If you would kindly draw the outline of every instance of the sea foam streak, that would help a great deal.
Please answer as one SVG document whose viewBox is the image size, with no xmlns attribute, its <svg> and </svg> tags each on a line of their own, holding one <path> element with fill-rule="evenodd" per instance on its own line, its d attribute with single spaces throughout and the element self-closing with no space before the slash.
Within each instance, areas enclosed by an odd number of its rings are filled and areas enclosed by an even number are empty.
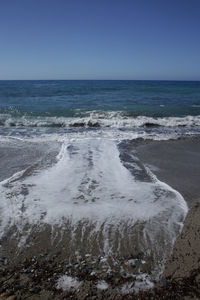
<svg viewBox="0 0 200 300">
<path fill-rule="evenodd" d="M 115 142 L 107 140 L 100 140 L 81 140 L 63 144 L 59 154 L 57 164 L 50 168 L 32 176 L 20 179 L 22 172 L 16 174 L 11 178 L 1 183 L 1 191 L 9 203 L 13 199 L 17 200 L 11 205 L 19 204 L 23 200 L 25 208 L 23 215 L 30 223 L 38 222 L 41 218 L 41 214 L 45 212 L 45 216 L 42 222 L 53 223 L 59 223 L 62 218 L 72 218 L 76 220 L 82 219 L 83 217 L 103 221 L 108 218 L 119 219 L 147 220 L 162 213 L 165 209 L 167 210 L 173 205 L 179 205 L 182 200 L 178 195 L 169 188 L 163 189 L 163 185 L 158 181 L 146 182 L 136 181 L 133 176 L 125 166 L 121 163 L 118 150 Z M 20 193 L 22 186 L 28 189 L 27 196 Z M 4 215 L 9 215 L 9 209 L 6 209 L 8 213 L 4 212 Z M 162 197 L 157 198 L 159 193 L 162 193 Z M 8 184 L 10 184 L 8 193 Z"/>
<path fill-rule="evenodd" d="M 175 236 L 180 229 L 188 207 L 181 195 L 165 184 L 159 181 L 149 173 L 147 169 L 141 169 L 137 162 L 132 164 L 132 171 L 120 160 L 119 151 L 115 141 L 104 139 L 82 139 L 63 142 L 56 164 L 46 169 L 38 170 L 27 175 L 25 170 L 14 175 L 9 179 L 3 181 L 0 186 L 1 198 L 0 206 L 1 216 L 1 235 L 14 225 L 22 233 L 26 225 L 37 226 L 41 228 L 47 224 L 57 226 L 63 230 L 68 229 L 72 234 L 67 246 L 73 249 L 84 248 L 85 239 L 87 239 L 87 250 L 92 251 L 95 246 L 106 254 L 121 255 L 125 251 L 127 255 L 136 245 L 150 256 L 156 257 L 160 254 L 163 258 L 170 249 Z M 145 180 L 138 180 L 133 171 L 134 169 L 136 174 L 145 172 Z M 157 246 L 154 241 L 158 241 Z M 79 241 L 77 246 L 77 238 Z"/>
</svg>

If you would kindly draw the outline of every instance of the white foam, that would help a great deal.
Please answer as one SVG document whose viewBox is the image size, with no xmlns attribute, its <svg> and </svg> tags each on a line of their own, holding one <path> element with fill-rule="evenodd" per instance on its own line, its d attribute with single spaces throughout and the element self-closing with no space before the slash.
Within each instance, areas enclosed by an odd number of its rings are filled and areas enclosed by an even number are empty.
<svg viewBox="0 0 200 300">
<path fill-rule="evenodd" d="M 151 277 L 147 274 L 143 273 L 136 276 L 136 278 L 132 281 L 125 283 L 119 288 L 119 292 L 120 292 L 125 295 L 128 294 L 135 292 L 137 293 L 138 292 L 141 290 L 146 290 L 150 289 L 154 287 L 154 283 L 152 282 Z"/>
<path fill-rule="evenodd" d="M 188 126 L 186 127 L 195 126 L 200 126 L 200 116 L 190 116 L 190 115 L 182 117 L 154 117 L 142 116 L 131 117 L 124 115 L 124 112 L 120 111 L 116 112 L 110 111 L 105 112 L 101 111 L 92 111 L 86 113 L 85 116 L 79 117 L 68 117 L 70 118 L 62 117 L 26 117 L 24 116 L 20 118 L 13 117 L 6 115 L 0 115 L 0 118 L 4 120 L 3 122 L 4 126 L 9 127 L 14 125 L 19 127 L 23 126 L 30 127 L 65 127 L 82 126 L 86 127 L 99 126 L 103 128 L 111 127 L 114 128 L 135 128 L 142 127 L 149 124 L 157 126 L 167 127 Z"/>
<path fill-rule="evenodd" d="M 98 288 L 96 289 L 105 290 L 109 288 L 109 286 L 106 281 L 102 280 L 100 281 L 98 281 L 96 287 Z"/>
<path fill-rule="evenodd" d="M 155 247 L 154 251 L 160 253 L 160 247 L 163 248 L 163 257 L 165 257 L 165 244 L 173 243 L 177 233 L 181 229 L 184 218 L 187 212 L 187 206 L 182 196 L 166 184 L 161 182 L 146 168 L 152 181 L 138 181 L 134 175 L 123 165 L 120 159 L 116 141 L 105 139 L 83 138 L 81 139 L 64 139 L 57 159 L 57 163 L 45 169 L 41 169 L 27 176 L 25 170 L 15 174 L 10 178 L 0 183 L 0 214 L 1 218 L 0 229 L 0 234 L 4 235 L 10 227 L 15 225 L 21 233 L 27 224 L 42 226 L 46 224 L 63 228 L 66 223 L 70 221 L 72 240 L 80 221 L 85 221 L 92 226 L 94 232 L 98 232 L 101 228 L 103 238 L 102 251 L 110 255 L 112 250 L 116 229 L 123 238 L 124 232 L 124 223 L 129 230 L 125 232 L 127 239 L 132 239 L 133 225 L 141 221 L 144 225 L 141 246 L 148 250 L 148 245 Z M 161 231 L 164 241 L 162 245 L 157 245 L 155 242 Z M 136 165 L 136 172 L 141 171 Z M 26 240 L 22 237 L 21 243 Z M 120 238 L 118 248 L 120 249 Z"/>
<path fill-rule="evenodd" d="M 20 208 L 22 200 L 26 209 L 22 217 L 32 224 L 39 222 L 44 214 L 43 222 L 57 224 L 61 222 L 64 218 L 71 218 L 77 221 L 86 218 L 103 222 L 108 219 L 113 222 L 124 219 L 131 219 L 134 223 L 138 220 L 147 220 L 168 210 L 173 207 L 179 207 L 180 211 L 186 210 L 179 204 L 185 201 L 180 196 L 169 187 L 157 181 L 153 182 L 140 182 L 136 181 L 129 171 L 123 165 L 120 160 L 118 150 L 116 145 L 113 141 L 105 140 L 79 140 L 66 145 L 64 143 L 58 156 L 59 162 L 52 167 L 40 173 L 25 179 L 20 182 L 15 180 L 17 175 L 7 181 L 13 185 L 8 192 L 3 181 L 0 189 L 2 194 L 1 209 L 3 209 L 3 214 L 8 223 L 12 222 L 12 215 L 10 211 L 10 204 L 15 212 L 15 222 L 17 218 L 16 214 L 21 217 Z M 163 194 L 159 201 L 155 201 L 155 193 L 159 188 Z M 29 193 L 25 197 L 20 193 L 23 186 L 27 186 Z M 170 190 L 171 192 L 170 196 L 167 195 Z"/>
<path fill-rule="evenodd" d="M 77 290 L 80 286 L 82 283 L 82 282 L 73 277 L 66 275 L 62 275 L 58 280 L 56 286 L 57 289 L 62 289 L 64 291 Z"/>
<path fill-rule="evenodd" d="M 64 142 L 62 141 L 69 142 L 74 140 L 99 139 L 106 139 L 121 142 L 119 141 L 126 140 L 132 140 L 141 138 L 145 140 L 157 140 L 162 141 L 172 139 L 177 139 L 182 136 L 189 136 L 196 135 L 200 134 L 200 132 L 191 129 L 184 132 L 180 129 L 181 130 L 169 130 L 165 131 L 155 130 L 151 131 L 140 129 L 124 130 L 120 130 L 116 128 L 108 128 L 104 129 L 101 128 L 93 130 L 85 130 L 81 131 L 74 130 L 66 132 L 60 131 L 55 131 L 49 134 L 44 131 L 41 131 L 40 134 L 37 133 L 31 129 L 31 133 L 27 128 L 27 132 L 23 131 L 20 137 L 15 135 L 20 133 L 16 129 L 12 129 L 13 136 L 11 135 L 0 135 L 0 141 L 3 142 L 11 141 L 16 139 L 21 141 L 28 142 L 36 143 L 41 142 Z"/>
<path fill-rule="evenodd" d="M 105 243 L 104 250 L 109 251 L 110 245 L 106 239 L 106 227 L 112 224 L 120 229 L 124 222 L 131 225 L 140 221 L 145 221 L 148 223 L 144 229 L 144 237 L 149 234 L 153 240 L 161 228 L 165 231 L 166 238 L 173 241 L 176 235 L 176 229 L 177 224 L 181 226 L 184 217 L 187 211 L 187 206 L 181 195 L 165 184 L 160 182 L 156 178 L 151 182 L 147 182 L 137 181 L 134 177 L 124 166 L 121 162 L 119 157 L 119 153 L 115 142 L 109 140 L 87 139 L 63 143 L 58 157 L 58 161 L 56 165 L 27 177 L 23 177 L 23 171 L 2 182 L 0 186 L 1 198 L 0 203 L 1 225 L 1 234 L 4 234 L 10 226 L 16 225 L 21 232 L 26 224 L 43 224 L 58 225 L 61 227 L 68 219 L 75 226 L 80 220 L 87 220 L 95 225 L 95 230 L 97 230 L 104 224 Z M 23 191 L 24 187 L 27 191 L 24 195 Z"/>
</svg>

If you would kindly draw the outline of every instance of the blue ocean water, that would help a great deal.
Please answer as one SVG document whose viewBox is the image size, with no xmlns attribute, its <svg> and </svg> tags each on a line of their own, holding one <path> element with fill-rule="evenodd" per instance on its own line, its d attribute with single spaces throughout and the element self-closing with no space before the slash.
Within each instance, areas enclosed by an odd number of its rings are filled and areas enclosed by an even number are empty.
<svg viewBox="0 0 200 300">
<path fill-rule="evenodd" d="M 103 112 L 112 111 L 120 111 L 126 116 L 134 117 L 139 116 L 163 117 L 178 116 L 182 117 L 189 115 L 193 116 L 200 115 L 200 82 L 162 81 L 71 81 L 57 80 L 55 81 L 0 81 L 0 114 L 7 114 L 13 117 L 28 116 L 73 117 L 79 117 L 90 111 L 99 111 Z"/>
</svg>

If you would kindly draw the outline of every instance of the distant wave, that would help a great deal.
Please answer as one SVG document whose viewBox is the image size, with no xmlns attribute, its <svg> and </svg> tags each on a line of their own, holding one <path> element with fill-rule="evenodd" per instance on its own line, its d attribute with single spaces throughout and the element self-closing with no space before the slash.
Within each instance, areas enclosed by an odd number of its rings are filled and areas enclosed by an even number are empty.
<svg viewBox="0 0 200 300">
<path fill-rule="evenodd" d="M 69 127 L 86 128 L 104 128 L 108 127 L 113 128 L 133 128 L 144 127 L 148 128 L 159 127 L 195 127 L 200 126 L 200 116 L 170 117 L 153 117 L 141 116 L 133 117 L 127 116 L 122 112 L 100 112 L 95 111 L 87 113 L 81 117 L 68 118 L 64 117 L 13 117 L 7 114 L 0 114 L 0 126 L 9 127 L 66 127 L 71 128 Z"/>
</svg>

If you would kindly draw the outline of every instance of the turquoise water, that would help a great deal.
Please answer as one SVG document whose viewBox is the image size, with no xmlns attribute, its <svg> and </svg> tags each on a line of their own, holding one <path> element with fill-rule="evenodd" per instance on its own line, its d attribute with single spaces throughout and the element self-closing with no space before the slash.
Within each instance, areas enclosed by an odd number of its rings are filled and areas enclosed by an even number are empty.
<svg viewBox="0 0 200 300">
<path fill-rule="evenodd" d="M 160 117 L 196 115 L 200 115 L 200 82 L 153 81 L 0 81 L 0 114 L 7 114 L 12 117 L 29 116 L 73 117 L 82 116 L 89 111 L 119 111 L 128 116 L 145 116 Z"/>
</svg>

